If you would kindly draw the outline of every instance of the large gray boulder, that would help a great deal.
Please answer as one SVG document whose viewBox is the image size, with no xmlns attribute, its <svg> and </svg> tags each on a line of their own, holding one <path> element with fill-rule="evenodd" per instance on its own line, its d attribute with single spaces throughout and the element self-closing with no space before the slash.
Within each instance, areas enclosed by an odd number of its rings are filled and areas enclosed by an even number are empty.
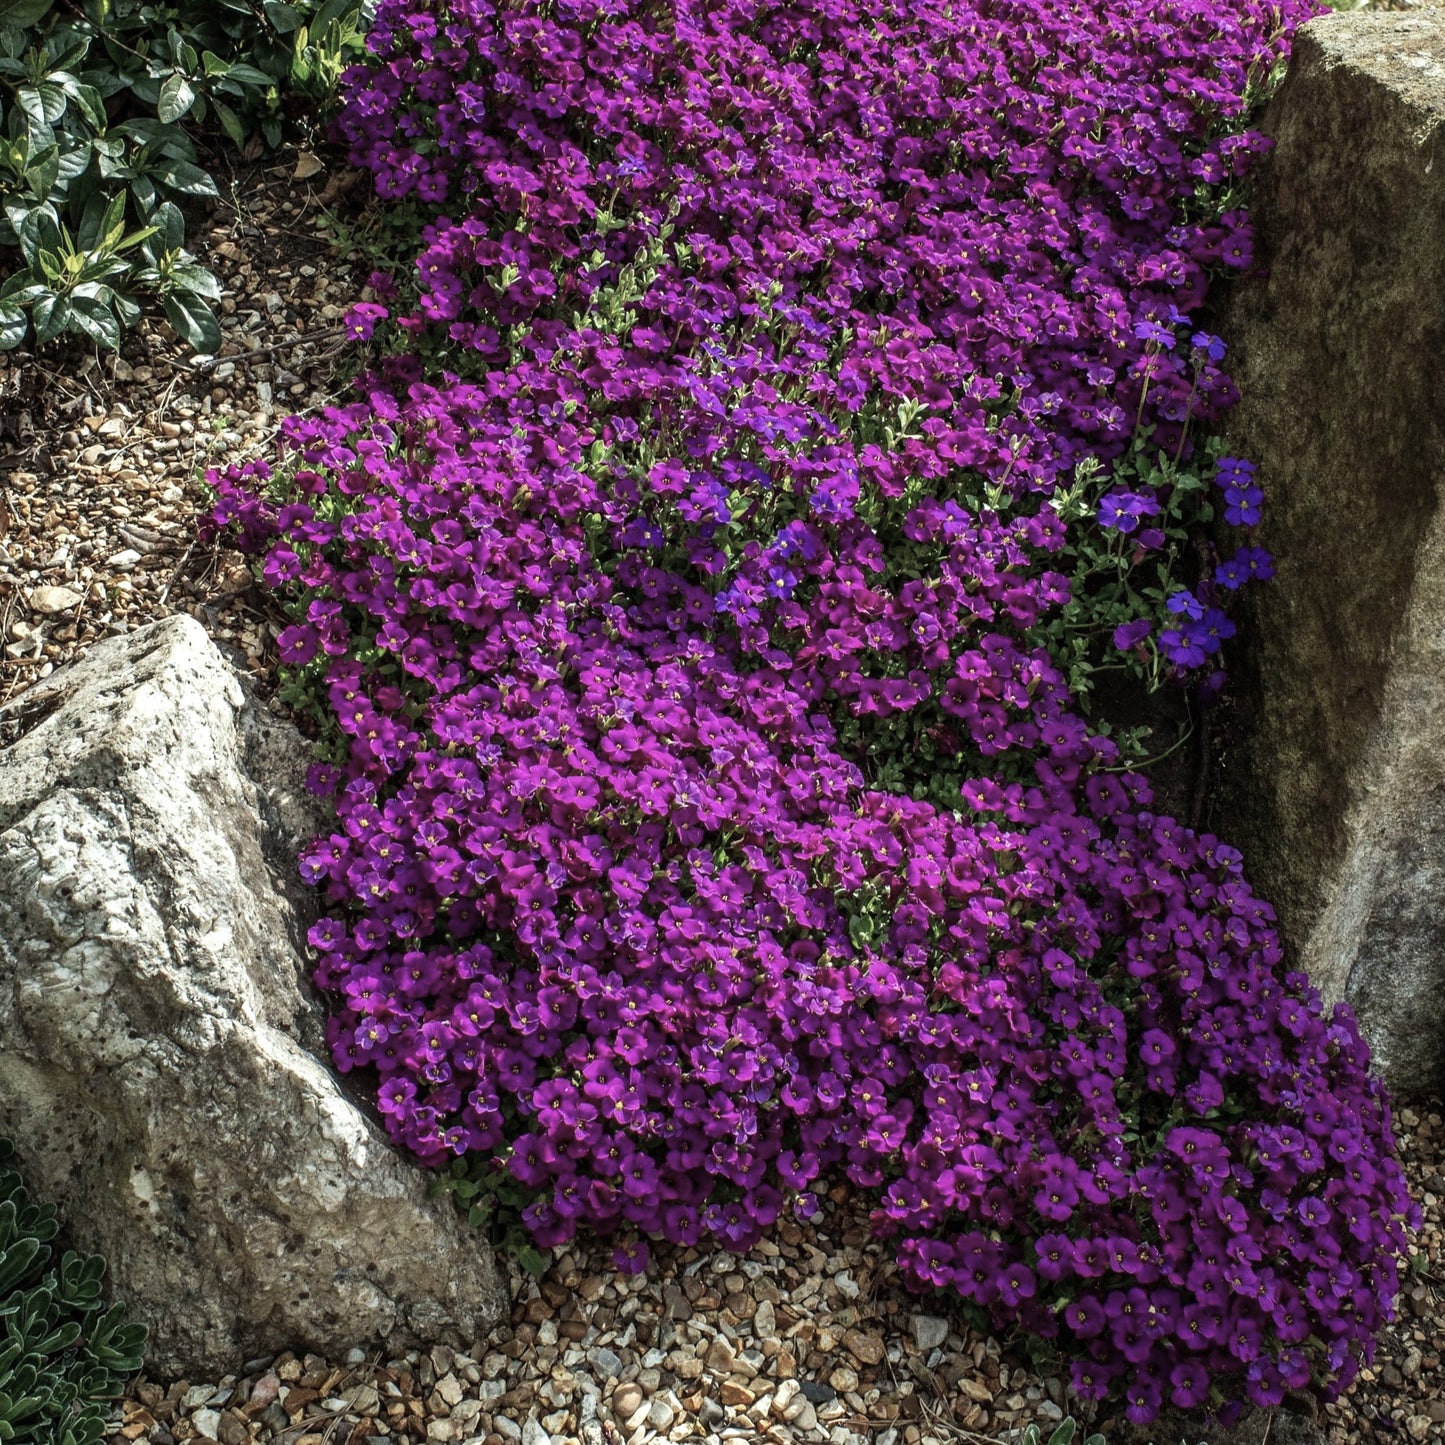
<svg viewBox="0 0 1445 1445">
<path fill-rule="evenodd" d="M 1445 437 L 1445 12 L 1339 14 L 1310 22 L 1298 35 L 1287 79 L 1264 119 L 1277 144 L 1255 187 L 1264 276 L 1238 288 L 1223 324 L 1244 400 L 1229 423 L 1234 449 L 1257 460 L 1266 496 L 1263 542 L 1276 556 L 1277 579 L 1256 591 L 1243 742 L 1228 760 L 1224 832 L 1242 848 L 1255 883 L 1276 902 L 1287 939 L 1326 997 L 1352 1002 L 1388 1082 L 1408 1094 L 1445 1085 Z"/>
<path fill-rule="evenodd" d="M 152 1374 L 215 1378 L 248 1357 L 302 1346 L 325 1354 L 383 1337 L 406 1343 L 476 1339 L 506 1306 L 492 1257 L 446 1199 L 428 1200 L 424 1173 L 397 1153 L 331 1072 L 300 941 L 306 898 L 294 879 L 296 847 L 326 822 L 301 785 L 307 758 L 303 740 L 252 700 L 198 623 L 179 616 L 104 643 L 0 712 L 0 739 L 23 734 L 0 752 L 0 1133 L 13 1136 L 33 1191 L 56 1200 L 78 1246 L 107 1256 L 113 1289 L 152 1330 L 147 1361 Z"/>
</svg>

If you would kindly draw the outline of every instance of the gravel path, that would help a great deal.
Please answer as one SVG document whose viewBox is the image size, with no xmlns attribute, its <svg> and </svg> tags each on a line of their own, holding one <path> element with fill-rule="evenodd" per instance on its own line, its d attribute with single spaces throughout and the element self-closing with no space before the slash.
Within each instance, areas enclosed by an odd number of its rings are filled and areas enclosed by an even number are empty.
<svg viewBox="0 0 1445 1445">
<path fill-rule="evenodd" d="M 650 1440 L 831 1441 L 839 1445 L 941 1445 L 977 1434 L 991 1439 L 1032 1421 L 1058 1421 L 1065 1414 L 1062 1376 L 1038 1377 L 993 1340 L 978 1337 L 936 1301 L 921 1301 L 902 1292 L 887 1252 L 869 1239 L 865 1216 L 843 1187 L 806 1226 L 788 1221 L 746 1255 L 661 1248 L 644 1276 L 621 1276 L 599 1243 L 559 1255 L 541 1280 L 518 1280 L 512 1324 L 460 1355 L 444 1347 L 381 1363 L 357 1350 L 341 1365 L 284 1355 L 274 1362 L 253 1362 L 246 1377 L 208 1385 L 140 1383 L 132 1393 L 121 1439 L 217 1439 L 225 1445 L 278 1439 L 290 1445 L 350 1445 L 404 1439 L 496 1445 L 639 1445 Z"/>
<path fill-rule="evenodd" d="M 788 1222 L 746 1256 L 658 1249 L 645 1276 L 619 1276 L 604 1245 L 578 1247 L 556 1259 L 540 1281 L 517 1275 L 513 1323 L 461 1355 L 444 1347 L 391 1360 L 357 1350 L 341 1363 L 284 1354 L 217 1382 L 135 1381 L 111 1441 L 382 1445 L 404 1440 L 486 1445 L 638 1445 L 655 1440 L 828 1442 L 832 1445 L 935 1445 L 1003 1439 L 1033 1421 L 1044 1429 L 1066 1411 L 1060 1371 L 1032 1372 L 1022 1354 L 975 1334 L 940 1301 L 912 1298 L 900 1288 L 886 1248 L 869 1240 L 864 1206 L 840 1189 L 808 1225 Z M 281 415 L 322 405 L 346 390 L 335 378 L 341 312 L 360 295 L 362 265 L 325 248 L 326 211 L 347 183 L 296 161 L 246 174 L 196 246 L 225 281 L 224 349 L 214 365 L 196 368 L 154 322 L 131 335 L 120 358 L 0 356 L 0 702 L 19 693 L 93 641 L 183 609 L 196 616 L 268 692 L 281 617 L 236 553 L 195 543 L 205 466 L 267 454 Z M 1376 1365 L 1317 1422 L 1329 1445 L 1445 1441 L 1445 1131 L 1438 1103 L 1399 1114 L 1402 1151 L 1427 1220 L 1417 1242 L 1422 1269 L 1407 1281 L 1399 1322 L 1384 1335 Z M 1128 1432 L 1105 1412 L 1095 1422 L 1114 1443 Z"/>
</svg>

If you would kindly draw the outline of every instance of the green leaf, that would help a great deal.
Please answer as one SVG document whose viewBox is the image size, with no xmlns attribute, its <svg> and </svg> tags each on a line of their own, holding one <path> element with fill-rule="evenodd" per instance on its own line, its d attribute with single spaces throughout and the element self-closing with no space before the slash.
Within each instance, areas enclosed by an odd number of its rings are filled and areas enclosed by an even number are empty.
<svg viewBox="0 0 1445 1445">
<path fill-rule="evenodd" d="M 39 267 L 42 274 L 47 280 L 54 281 L 61 279 L 64 269 L 64 261 L 59 253 L 42 246 L 37 253 L 35 264 Z"/>
<path fill-rule="evenodd" d="M 188 162 L 179 160 L 168 160 L 154 169 L 153 175 L 172 190 L 182 194 L 218 198 L 219 193 L 212 178 L 197 166 Z"/>
<path fill-rule="evenodd" d="M 16 94 L 17 102 L 26 115 L 37 125 L 48 129 L 54 126 L 65 113 L 67 98 L 65 90 L 59 84 L 46 80 L 35 86 L 20 86 Z"/>
<path fill-rule="evenodd" d="M 66 1251 L 60 1263 L 58 1299 L 65 1305 L 82 1310 L 88 1310 L 100 1304 L 106 1263 L 98 1256 L 83 1256 L 74 1251 Z"/>
<path fill-rule="evenodd" d="M 540 1277 L 545 1272 L 548 1262 L 547 1257 L 533 1246 L 524 1244 L 518 1247 L 515 1254 L 516 1261 L 521 1268 L 530 1274 Z"/>
<path fill-rule="evenodd" d="M 0 1258 L 0 1297 L 19 1286 L 36 1262 L 42 1246 L 33 1236 L 20 1239 L 10 1246 Z"/>
<path fill-rule="evenodd" d="M 141 309 L 139 305 L 123 293 L 112 291 L 111 298 L 111 304 L 124 327 L 132 327 L 138 323 L 141 317 Z"/>
<path fill-rule="evenodd" d="M 91 36 L 76 32 L 68 27 L 51 34 L 46 43 L 46 53 L 54 72 L 69 72 L 87 56 L 91 42 Z M 59 80 L 58 74 L 53 74 L 52 78 Z"/>
<path fill-rule="evenodd" d="M 104 224 L 109 207 L 117 200 L 124 206 L 124 192 L 119 192 L 107 202 L 107 197 L 101 192 L 97 191 L 88 198 L 75 231 L 77 244 L 87 250 L 94 248 L 100 241 L 105 229 Z"/>
<path fill-rule="evenodd" d="M 102 95 L 95 86 L 84 83 L 74 76 L 63 87 L 93 130 L 98 132 L 104 130 L 108 122 Z"/>
<path fill-rule="evenodd" d="M 221 341 L 220 328 L 214 314 L 204 301 L 189 293 L 177 291 L 165 294 L 161 299 L 167 318 L 177 333 L 200 354 L 214 354 L 219 348 Z"/>
<path fill-rule="evenodd" d="M 90 157 L 90 145 L 87 143 L 59 152 L 57 159 L 56 179 L 51 188 L 66 192 L 70 182 L 84 173 L 88 166 Z"/>
<path fill-rule="evenodd" d="M 68 301 L 53 294 L 48 294 L 35 303 L 32 309 L 32 317 L 35 327 L 37 341 L 43 344 L 53 339 L 66 329 L 70 318 L 70 307 Z"/>
<path fill-rule="evenodd" d="M 158 228 L 154 225 L 149 225 L 143 228 L 125 235 L 114 243 L 112 250 L 117 253 L 123 252 L 143 243 L 156 233 Z"/>
<path fill-rule="evenodd" d="M 117 66 L 89 67 L 80 74 L 79 78 L 83 83 L 92 87 L 105 99 L 130 89 L 132 85 L 132 78 L 127 71 Z"/>
<path fill-rule="evenodd" d="M 246 130 L 235 112 L 212 95 L 211 103 L 222 126 L 231 142 L 239 148 L 245 145 L 247 137 Z"/>
<path fill-rule="evenodd" d="M 39 254 L 42 249 L 55 253 L 59 252 L 63 246 L 61 230 L 53 209 L 49 205 L 35 208 L 25 218 L 21 230 L 20 243 L 27 260 L 32 267 L 38 264 Z"/>
<path fill-rule="evenodd" d="M 231 65 L 226 75 L 226 79 L 252 86 L 267 88 L 275 83 L 275 78 L 257 67 L 239 62 Z"/>
<path fill-rule="evenodd" d="M 158 118 L 165 123 L 174 123 L 190 110 L 196 98 L 196 92 L 188 79 L 179 72 L 170 76 L 161 87 L 157 109 Z"/>
<path fill-rule="evenodd" d="M 109 351 L 116 349 L 120 343 L 120 329 L 119 324 L 109 305 L 97 299 L 75 295 L 70 300 L 71 314 L 69 324 L 69 329 L 81 332 Z"/>
<path fill-rule="evenodd" d="M 124 1324 L 122 1307 L 116 1305 L 106 1312 L 96 1324 L 92 1331 L 90 1343 L 91 1352 L 98 1362 L 113 1374 L 123 1378 L 138 1371 L 142 1362 L 141 1351 L 146 1335 L 144 1326 Z"/>
<path fill-rule="evenodd" d="M 192 261 L 172 265 L 169 273 L 172 284 L 179 289 L 216 301 L 221 299 L 221 287 L 216 277 L 208 270 Z"/>
<path fill-rule="evenodd" d="M 60 174 L 60 158 L 58 148 L 52 144 L 32 158 L 24 173 L 26 182 L 32 193 L 38 198 L 45 198 L 49 197 Z"/>
<path fill-rule="evenodd" d="M 19 307 L 31 304 L 49 289 L 33 279 L 29 271 L 20 271 L 10 278 L 0 290 L 0 305 Z"/>
<path fill-rule="evenodd" d="M 110 201 L 106 208 L 98 233 L 99 242 L 102 247 L 113 248 L 119 243 L 125 231 L 125 192 L 118 192 Z"/>
<path fill-rule="evenodd" d="M 0 0 L 0 27 L 11 26 L 24 29 L 35 25 L 52 9 L 55 0 Z"/>
<path fill-rule="evenodd" d="M 264 0 L 263 7 L 266 17 L 279 34 L 291 34 L 301 25 L 302 15 L 296 8 L 282 0 Z"/>
<path fill-rule="evenodd" d="M 183 245 L 185 237 L 185 224 L 183 216 L 179 209 L 174 203 L 167 201 L 156 207 L 149 220 L 158 228 L 158 232 L 166 251 L 179 251 Z"/>
</svg>

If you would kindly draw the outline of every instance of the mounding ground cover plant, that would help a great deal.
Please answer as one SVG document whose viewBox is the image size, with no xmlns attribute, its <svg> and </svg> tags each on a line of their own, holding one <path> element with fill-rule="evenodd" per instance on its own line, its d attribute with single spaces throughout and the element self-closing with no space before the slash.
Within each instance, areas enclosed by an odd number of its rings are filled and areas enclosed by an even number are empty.
<svg viewBox="0 0 1445 1445">
<path fill-rule="evenodd" d="M 786 1208 L 808 1215 L 828 1174 L 876 1192 L 873 1220 L 913 1287 L 951 1290 L 996 1327 L 1021 1327 L 1067 1357 L 1080 1399 L 1121 1392 L 1140 1423 L 1167 1404 L 1236 1409 L 1349 1382 L 1389 1313 L 1412 1206 L 1392 1152 L 1388 1104 L 1352 1018 L 1291 969 L 1236 850 L 1155 810 L 1140 739 L 1084 707 L 1101 673 L 1214 689 L 1230 593 L 1270 570 L 1247 536 L 1263 500 L 1249 461 L 1221 455 L 1210 430 L 1234 396 L 1219 340 L 1194 324 L 1209 279 L 1252 260 L 1240 182 L 1267 143 L 1244 127 L 1307 5 L 1144 0 L 708 0 L 381 0 L 365 63 L 348 73 L 340 131 L 381 195 L 425 223 L 414 274 L 378 277 L 350 325 L 380 351 L 353 404 L 290 423 L 285 463 L 218 474 L 216 521 L 257 554 L 296 617 L 281 639 L 293 699 L 321 720 L 330 752 L 311 782 L 337 799 L 338 827 L 302 858 L 332 906 L 313 931 L 338 1067 L 371 1071 L 391 1135 L 472 1199 L 514 1198 L 536 1243 L 557 1246 L 582 1226 L 616 1236 L 619 1267 L 644 1268 L 647 1236 L 747 1248 Z M 1229 547 L 1188 542 L 1208 522 Z"/>
<path fill-rule="evenodd" d="M 53 1206 L 34 1204 L 12 1164 L 13 1145 L 0 1138 L 0 1441 L 42 1445 L 94 1445 L 103 1438 L 113 1402 L 140 1365 L 145 1328 L 124 1322 L 122 1306 L 105 1307 L 102 1298 L 104 1260 L 67 1251 L 55 1262 L 49 1242 L 58 1232 Z"/>
</svg>

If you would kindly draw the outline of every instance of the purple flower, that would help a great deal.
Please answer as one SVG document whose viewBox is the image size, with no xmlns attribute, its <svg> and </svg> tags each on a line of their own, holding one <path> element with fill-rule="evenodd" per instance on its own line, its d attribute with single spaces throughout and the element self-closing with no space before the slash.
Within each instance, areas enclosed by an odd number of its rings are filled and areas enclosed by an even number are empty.
<svg viewBox="0 0 1445 1445">
<path fill-rule="evenodd" d="M 1136 337 L 1151 345 L 1161 347 L 1167 350 L 1172 350 L 1176 343 L 1176 336 L 1169 327 L 1151 319 L 1137 322 L 1133 329 Z"/>
<path fill-rule="evenodd" d="M 1191 336 L 1191 345 L 1194 350 L 1209 361 L 1217 363 L 1223 359 L 1226 352 L 1225 344 L 1221 338 L 1199 330 Z"/>
<path fill-rule="evenodd" d="M 641 1274 L 645 1272 L 650 1261 L 650 1251 L 645 1241 L 633 1239 L 624 1242 L 614 1249 L 612 1257 L 614 1265 L 620 1273 L 628 1275 Z"/>
<path fill-rule="evenodd" d="M 1153 629 L 1153 623 L 1146 617 L 1118 625 L 1113 634 L 1113 644 L 1119 651 L 1128 651 L 1149 636 Z"/>
<path fill-rule="evenodd" d="M 1135 531 L 1142 517 L 1157 515 L 1160 510 L 1159 502 L 1151 495 L 1120 490 L 1107 493 L 1101 498 L 1098 509 L 1099 524 L 1105 528 L 1127 533 Z"/>
<path fill-rule="evenodd" d="M 1241 547 L 1233 557 L 1216 567 L 1214 576 L 1217 583 L 1229 590 L 1236 590 L 1250 580 L 1270 581 L 1274 574 L 1271 556 L 1266 550 L 1253 547 Z"/>
<path fill-rule="evenodd" d="M 391 314 L 386 307 L 378 303 L 366 302 L 359 302 L 352 305 L 345 314 L 344 323 L 348 335 L 354 340 L 366 341 L 371 338 L 377 325 Z"/>
<path fill-rule="evenodd" d="M 1166 601 L 1167 610 L 1172 614 L 1194 620 L 1201 620 L 1205 614 L 1205 604 L 1189 591 L 1180 591 L 1172 594 Z"/>
</svg>

